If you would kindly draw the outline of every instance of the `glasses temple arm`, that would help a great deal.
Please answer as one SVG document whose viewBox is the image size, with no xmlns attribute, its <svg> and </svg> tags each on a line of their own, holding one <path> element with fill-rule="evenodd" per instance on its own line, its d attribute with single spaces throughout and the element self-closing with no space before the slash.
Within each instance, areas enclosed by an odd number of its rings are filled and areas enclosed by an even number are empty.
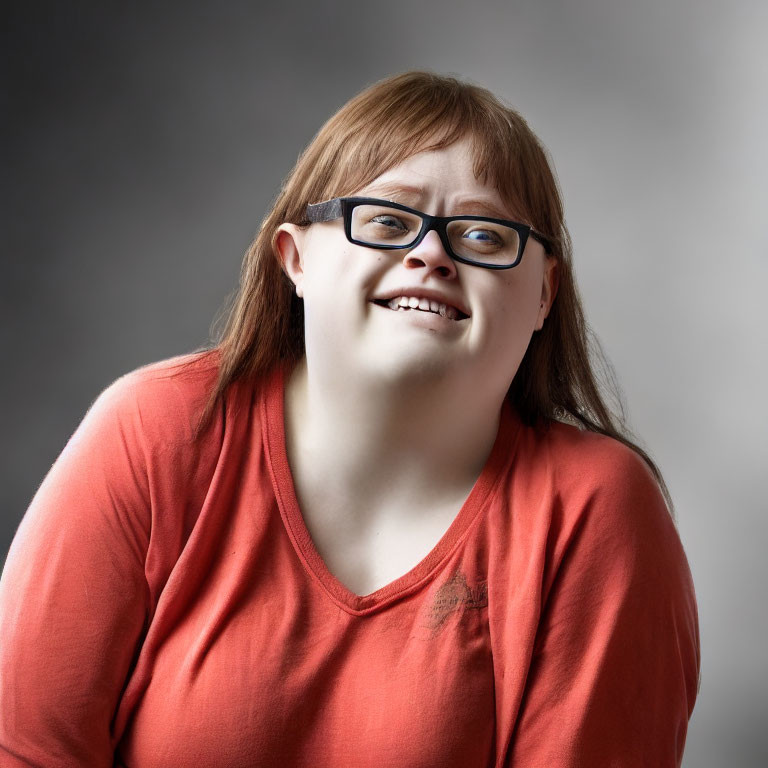
<svg viewBox="0 0 768 768">
<path fill-rule="evenodd" d="M 306 211 L 307 218 L 310 223 L 327 222 L 342 217 L 343 213 L 342 201 L 341 198 L 335 198 L 330 200 L 314 204 L 308 204 Z"/>
</svg>

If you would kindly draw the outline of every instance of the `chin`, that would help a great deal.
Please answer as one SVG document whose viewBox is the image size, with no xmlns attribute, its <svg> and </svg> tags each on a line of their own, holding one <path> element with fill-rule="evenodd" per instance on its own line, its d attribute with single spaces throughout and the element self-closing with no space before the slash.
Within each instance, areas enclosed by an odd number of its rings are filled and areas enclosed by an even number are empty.
<svg viewBox="0 0 768 768">
<path fill-rule="evenodd" d="M 447 375 L 458 366 L 458 361 L 444 349 L 437 349 L 429 350 L 422 344 L 409 349 L 404 345 L 400 345 L 394 350 L 380 350 L 379 354 L 369 354 L 374 350 L 369 350 L 364 368 L 378 381 L 384 381 L 394 384 L 410 381 L 433 380 Z"/>
</svg>

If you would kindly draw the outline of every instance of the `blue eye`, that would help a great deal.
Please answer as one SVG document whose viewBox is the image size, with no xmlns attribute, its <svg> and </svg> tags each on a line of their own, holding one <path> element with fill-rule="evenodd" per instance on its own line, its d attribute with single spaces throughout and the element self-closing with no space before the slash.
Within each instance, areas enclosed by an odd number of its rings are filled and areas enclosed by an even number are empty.
<svg viewBox="0 0 768 768">
<path fill-rule="evenodd" d="M 476 229 L 464 233 L 463 237 L 465 238 L 474 240 L 478 242 L 491 243 L 499 243 L 500 241 L 499 237 L 495 233 L 488 230 Z"/>
<path fill-rule="evenodd" d="M 375 223 L 380 224 L 383 226 L 396 228 L 402 230 L 408 229 L 407 228 L 400 219 L 392 215 L 384 215 L 375 216 L 371 221 Z"/>
</svg>

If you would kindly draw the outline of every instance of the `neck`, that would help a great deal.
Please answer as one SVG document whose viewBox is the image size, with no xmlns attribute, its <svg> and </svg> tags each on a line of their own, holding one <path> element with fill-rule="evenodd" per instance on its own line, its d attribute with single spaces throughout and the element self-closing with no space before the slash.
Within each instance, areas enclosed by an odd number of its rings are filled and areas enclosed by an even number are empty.
<svg viewBox="0 0 768 768">
<path fill-rule="evenodd" d="M 439 504 L 465 494 L 478 477 L 492 449 L 497 434 L 503 394 L 495 398 L 477 396 L 459 376 L 413 376 L 396 381 L 327 376 L 309 371 L 305 360 L 296 366 L 287 383 L 285 400 L 288 452 L 297 487 L 303 485 L 313 493 L 328 491 L 376 507 L 420 503 Z"/>
</svg>

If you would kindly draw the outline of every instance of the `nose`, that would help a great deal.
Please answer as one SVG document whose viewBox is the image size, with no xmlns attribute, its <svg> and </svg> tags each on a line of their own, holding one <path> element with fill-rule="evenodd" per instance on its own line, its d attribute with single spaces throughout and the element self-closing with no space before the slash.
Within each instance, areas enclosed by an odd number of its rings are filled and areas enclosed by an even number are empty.
<svg viewBox="0 0 768 768">
<path fill-rule="evenodd" d="M 428 272 L 435 272 L 441 277 L 451 279 L 455 278 L 457 274 L 456 264 L 444 247 L 439 235 L 436 231 L 430 230 L 415 247 L 407 251 L 403 261 L 406 268 L 415 269 L 426 268 Z"/>
</svg>

